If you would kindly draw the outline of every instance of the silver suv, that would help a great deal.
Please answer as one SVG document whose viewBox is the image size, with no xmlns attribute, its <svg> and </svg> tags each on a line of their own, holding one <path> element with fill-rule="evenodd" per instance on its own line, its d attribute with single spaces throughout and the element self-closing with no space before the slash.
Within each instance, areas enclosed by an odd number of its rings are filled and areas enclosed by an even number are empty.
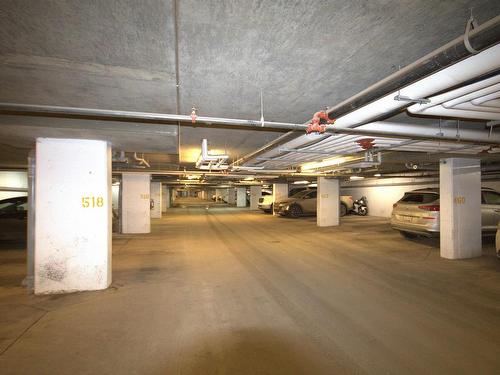
<svg viewBox="0 0 500 375">
<path fill-rule="evenodd" d="M 391 224 L 392 228 L 399 231 L 406 237 L 413 237 L 417 235 L 421 235 L 431 237 L 439 235 L 440 227 L 440 218 L 439 189 L 420 189 L 408 192 L 394 205 L 391 217 Z M 500 194 L 493 189 L 485 188 L 481 188 L 481 205 L 482 227 L 483 235 L 494 235 L 497 229 L 497 224 L 500 219 Z"/>
</svg>

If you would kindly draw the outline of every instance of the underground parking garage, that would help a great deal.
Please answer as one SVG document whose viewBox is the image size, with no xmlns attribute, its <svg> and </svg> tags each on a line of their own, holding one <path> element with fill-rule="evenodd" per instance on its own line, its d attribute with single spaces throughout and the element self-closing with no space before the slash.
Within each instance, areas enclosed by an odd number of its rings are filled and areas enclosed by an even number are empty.
<svg viewBox="0 0 500 375">
<path fill-rule="evenodd" d="M 497 374 L 500 364 L 500 102 L 500 5 L 497 1 L 315 2 L 157 0 L 151 1 L 23 1 L 2 1 L 0 19 L 0 373 L 4 374 L 295 374 L 378 373 Z"/>
</svg>

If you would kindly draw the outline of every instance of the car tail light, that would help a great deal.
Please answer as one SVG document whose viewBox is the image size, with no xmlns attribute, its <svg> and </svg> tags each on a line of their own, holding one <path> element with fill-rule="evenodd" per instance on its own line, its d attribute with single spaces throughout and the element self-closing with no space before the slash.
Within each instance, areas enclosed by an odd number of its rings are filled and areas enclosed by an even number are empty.
<svg viewBox="0 0 500 375">
<path fill-rule="evenodd" d="M 440 205 L 421 205 L 423 206 L 418 206 L 418 208 L 423 210 L 430 211 L 440 211 Z"/>
</svg>

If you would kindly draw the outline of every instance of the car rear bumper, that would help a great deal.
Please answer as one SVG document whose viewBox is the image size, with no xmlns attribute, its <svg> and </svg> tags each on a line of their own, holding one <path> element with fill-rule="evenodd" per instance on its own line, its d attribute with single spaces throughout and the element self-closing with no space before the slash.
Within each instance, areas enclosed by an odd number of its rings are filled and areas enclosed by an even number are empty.
<svg viewBox="0 0 500 375">
<path fill-rule="evenodd" d="M 263 204 L 259 203 L 258 206 L 258 208 L 262 210 L 267 211 L 272 209 L 272 204 Z"/>
<path fill-rule="evenodd" d="M 439 224 L 434 222 L 426 225 L 413 223 L 403 222 L 394 218 L 391 219 L 391 227 L 396 230 L 411 233 L 429 237 L 435 237 L 439 236 Z"/>
</svg>

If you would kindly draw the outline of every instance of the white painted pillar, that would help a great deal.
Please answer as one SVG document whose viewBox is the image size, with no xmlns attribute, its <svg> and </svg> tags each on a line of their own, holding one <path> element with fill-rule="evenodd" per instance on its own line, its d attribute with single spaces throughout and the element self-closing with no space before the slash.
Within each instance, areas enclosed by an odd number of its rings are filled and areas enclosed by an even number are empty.
<svg viewBox="0 0 500 375">
<path fill-rule="evenodd" d="M 228 191 L 228 204 L 233 205 L 237 204 L 236 203 L 236 189 L 234 188 L 229 188 Z"/>
<path fill-rule="evenodd" d="M 463 259 L 481 256 L 482 252 L 481 223 L 481 182 L 480 159 L 455 158 L 449 158 L 440 160 L 440 256 L 449 259 Z"/>
<path fill-rule="evenodd" d="M 151 218 L 155 218 L 156 219 L 161 218 L 162 214 L 162 193 L 161 182 L 151 182 L 150 184 L 151 198 L 153 205 L 152 209 L 150 211 Z"/>
<path fill-rule="evenodd" d="M 262 187 L 260 186 L 250 186 L 250 209 L 253 210 L 257 210 L 258 208 L 258 202 L 262 195 Z"/>
<path fill-rule="evenodd" d="M 162 188 L 162 211 L 163 213 L 167 212 L 167 209 L 170 208 L 170 189 L 168 185 L 164 185 L 163 183 Z"/>
<path fill-rule="evenodd" d="M 240 187 L 238 188 L 237 189 L 237 207 L 246 207 L 246 193 L 247 189 L 244 187 Z"/>
<path fill-rule="evenodd" d="M 35 253 L 35 294 L 58 293 L 91 290 L 107 289 L 111 282 L 111 233 L 112 228 L 111 195 L 111 149 L 107 142 L 91 140 L 38 138 L 36 146 Z"/>
<path fill-rule="evenodd" d="M 124 173 L 122 175 L 122 233 L 150 233 L 150 174 Z"/>
<path fill-rule="evenodd" d="M 323 177 L 319 177 L 317 183 L 317 226 L 323 227 L 334 226 L 338 226 L 340 222 L 339 218 L 340 202 L 340 187 L 338 179 L 328 179 Z"/>
<path fill-rule="evenodd" d="M 277 184 L 273 184 L 273 212 L 272 210 L 273 215 L 276 215 L 274 208 L 274 203 L 285 199 L 288 198 L 288 184 L 286 183 L 281 183 Z"/>
</svg>

